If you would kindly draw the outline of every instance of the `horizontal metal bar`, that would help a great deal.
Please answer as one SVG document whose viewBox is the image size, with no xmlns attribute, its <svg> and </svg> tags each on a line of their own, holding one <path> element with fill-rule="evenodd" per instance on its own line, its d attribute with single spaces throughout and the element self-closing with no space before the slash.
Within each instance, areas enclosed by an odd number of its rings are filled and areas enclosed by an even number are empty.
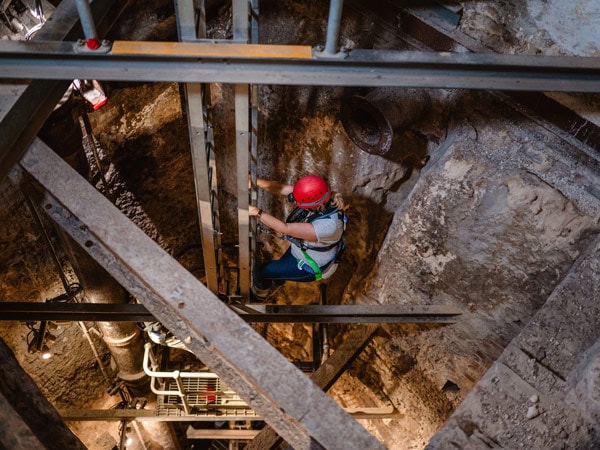
<svg viewBox="0 0 600 450">
<path fill-rule="evenodd" d="M 8 302 L 0 302 L 0 321 L 11 320 L 28 321 L 95 321 L 116 322 L 120 321 L 147 322 L 156 320 L 143 304 L 102 304 L 80 303 L 52 303 Z"/>
<path fill-rule="evenodd" d="M 60 416 L 66 421 L 111 421 L 134 420 L 138 422 L 155 422 L 159 421 L 176 422 L 196 422 L 231 421 L 243 420 L 246 421 L 263 421 L 264 417 L 256 416 L 226 415 L 205 416 L 199 415 L 159 415 L 156 410 L 148 409 L 112 409 L 108 410 L 94 409 L 69 409 L 59 411 Z M 404 416 L 392 407 L 364 407 L 356 407 L 354 408 L 345 408 L 346 412 L 357 419 L 371 419 L 398 418 Z M 231 410 L 233 408 L 229 407 L 227 409 Z"/>
<path fill-rule="evenodd" d="M 0 78 L 85 79 L 136 81 L 209 82 L 296 85 L 371 86 L 403 86 L 503 90 L 586 92 L 600 92 L 600 59 L 589 57 L 443 53 L 381 50 L 351 50 L 345 58 L 290 58 L 246 56 L 243 51 L 233 56 L 158 54 L 136 55 L 81 53 L 75 50 L 73 44 L 52 42 L 39 43 L 24 41 L 0 41 Z M 214 44 L 220 48 L 226 46 Z"/>
<path fill-rule="evenodd" d="M 194 414 L 188 415 L 159 415 L 156 410 L 146 409 L 114 409 L 106 410 L 92 409 L 88 410 L 68 409 L 59 412 L 64 421 L 110 421 L 133 420 L 140 422 L 153 421 L 168 421 L 172 422 L 201 421 L 209 422 L 214 421 L 246 420 L 255 421 L 262 421 L 265 419 L 261 416 L 227 415 L 228 414 L 208 416 Z M 227 407 L 230 411 L 235 408 Z M 217 407 L 214 411 L 218 411 Z"/>
<path fill-rule="evenodd" d="M 261 430 L 235 429 L 195 429 L 190 426 L 186 432 L 187 439 L 222 440 L 252 440 Z"/>
<path fill-rule="evenodd" d="M 416 38 L 434 51 L 462 48 L 462 52 L 491 52 L 478 41 L 452 27 L 447 29 L 447 22 L 432 10 L 419 8 L 402 8 L 400 2 L 394 2 L 400 4 L 394 7 L 393 14 L 389 15 L 390 3 L 386 4 L 388 17 L 387 25 L 391 26 L 399 20 L 402 25 L 402 31 Z M 600 127 L 553 99 L 546 96 L 542 93 L 522 92 L 512 92 L 509 96 L 538 116 L 558 127 L 584 144 L 600 151 Z M 364 13 L 360 3 L 355 7 Z M 514 103 L 509 103 L 510 107 L 515 107 Z"/>
<path fill-rule="evenodd" d="M 381 305 L 248 305 L 243 309 L 231 306 L 245 322 L 309 323 L 453 323 L 461 312 L 449 306 L 407 306 Z M 7 302 L 0 302 L 0 321 L 16 320 L 21 321 L 97 321 L 116 322 L 121 321 L 144 322 L 157 321 L 143 304 L 105 304 L 71 303 Z"/>
<path fill-rule="evenodd" d="M 239 315 L 248 322 L 312 323 L 455 323 L 460 312 L 458 309 L 448 306 L 414 306 L 392 305 L 281 305 L 245 304 L 246 308 Z"/>
<path fill-rule="evenodd" d="M 246 306 L 258 312 L 276 314 L 305 314 L 334 315 L 369 315 L 374 316 L 397 315 L 438 315 L 453 316 L 460 315 L 461 311 L 456 307 L 448 305 L 388 305 L 375 304 L 367 305 L 363 304 L 327 305 L 283 305 L 255 303 L 255 304 L 246 303 Z"/>
</svg>

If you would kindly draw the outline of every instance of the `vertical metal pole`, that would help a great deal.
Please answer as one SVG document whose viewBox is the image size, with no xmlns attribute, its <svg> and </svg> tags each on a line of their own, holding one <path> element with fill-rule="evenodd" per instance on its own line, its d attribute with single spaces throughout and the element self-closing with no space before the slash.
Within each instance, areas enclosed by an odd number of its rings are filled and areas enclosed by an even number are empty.
<svg viewBox="0 0 600 450">
<path fill-rule="evenodd" d="M 233 0 L 232 3 L 233 19 L 232 17 L 233 25 L 233 40 L 241 42 L 248 43 L 249 35 L 249 0 Z"/>
<path fill-rule="evenodd" d="M 206 22 L 206 13 L 205 0 L 199 0 L 196 2 L 197 10 L 197 17 L 195 17 L 196 25 L 196 29 L 197 31 L 196 36 L 201 39 L 206 38 L 207 33 Z"/>
<path fill-rule="evenodd" d="M 329 357 L 330 349 L 329 345 L 328 330 L 327 324 L 323 323 L 319 325 L 319 333 L 321 338 L 322 344 L 321 360 L 320 363 L 324 364 Z M 327 283 L 323 283 L 320 285 L 321 301 L 322 306 L 327 304 L 326 290 L 327 288 Z"/>
<path fill-rule="evenodd" d="M 91 11 L 90 4 L 88 0 L 76 0 L 76 5 L 82 27 L 83 29 L 87 47 L 93 50 L 98 49 L 101 45 L 97 33 L 93 17 Z"/>
<path fill-rule="evenodd" d="M 240 296 L 249 297 L 251 280 L 250 271 L 250 231 L 248 210 L 249 200 L 248 178 L 250 171 L 249 161 L 250 143 L 250 92 L 249 85 L 237 84 L 235 88 L 235 116 L 236 138 L 237 172 L 238 214 L 239 249 L 239 284 Z M 233 0 L 232 4 L 233 16 L 233 37 L 235 41 L 247 43 L 250 37 L 249 22 L 249 5 L 248 0 Z"/>
<path fill-rule="evenodd" d="M 250 294 L 250 285 L 249 216 L 248 212 L 249 202 L 248 177 L 249 173 L 249 85 L 236 84 L 235 87 L 235 112 L 236 134 L 237 176 L 238 212 L 239 252 L 239 281 L 240 295 L 246 297 Z"/>
<path fill-rule="evenodd" d="M 331 0 L 330 5 L 327 33 L 326 44 L 324 53 L 329 54 L 336 54 L 338 50 L 337 45 L 339 34 L 342 14 L 343 0 Z"/>
<path fill-rule="evenodd" d="M 205 30 L 206 31 L 205 25 L 204 27 L 199 27 L 196 21 L 196 9 L 193 0 L 175 0 L 175 8 L 177 23 L 177 28 L 179 41 L 184 42 L 192 42 L 199 38 L 206 38 Z M 201 5 L 200 6 L 201 12 L 199 13 L 201 18 L 204 8 L 204 1 L 200 0 Z"/>
</svg>

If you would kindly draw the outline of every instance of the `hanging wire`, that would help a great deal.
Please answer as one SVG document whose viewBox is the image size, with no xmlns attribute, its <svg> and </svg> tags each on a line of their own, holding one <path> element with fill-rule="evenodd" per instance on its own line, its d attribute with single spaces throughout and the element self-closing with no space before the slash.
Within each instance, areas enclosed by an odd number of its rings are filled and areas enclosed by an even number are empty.
<svg viewBox="0 0 600 450">
<path fill-rule="evenodd" d="M 92 154 L 92 158 L 87 157 L 89 162 L 92 163 L 89 159 L 92 159 L 97 171 L 101 178 L 104 189 L 108 198 L 114 201 L 113 193 L 107 180 L 103 169 L 101 165 L 101 161 L 99 153 L 99 149 L 100 145 L 93 133 L 89 118 L 85 110 L 82 107 L 78 117 L 79 124 L 82 134 L 82 142 L 84 149 Z"/>
<path fill-rule="evenodd" d="M 67 279 L 50 238 L 32 201 L 29 195 L 24 192 L 25 199 L 28 207 L 36 223 L 41 231 L 45 241 L 49 249 L 51 257 L 58 270 L 58 274 L 61 280 L 64 289 L 66 293 L 71 293 L 70 284 Z"/>
<path fill-rule="evenodd" d="M 38 23 L 29 29 L 25 35 L 25 40 L 29 40 L 34 37 L 36 33 L 40 30 L 46 21 L 43 12 L 43 8 L 41 0 L 35 0 L 34 9 L 30 9 L 31 15 L 37 19 Z"/>
<path fill-rule="evenodd" d="M 57 269 L 58 274 L 61 280 L 65 293 L 50 300 L 57 302 L 63 301 L 68 302 L 78 302 L 77 295 L 83 291 L 83 288 L 79 282 L 69 283 L 51 240 L 32 201 L 30 196 L 25 192 L 23 192 L 26 200 L 27 205 L 36 223 L 41 231 L 53 261 Z M 113 383 L 111 378 L 107 372 L 95 344 L 94 343 L 87 326 L 83 321 L 78 321 L 78 325 L 89 344 L 107 385 L 111 386 Z M 28 349 L 30 343 L 28 334 Z"/>
</svg>

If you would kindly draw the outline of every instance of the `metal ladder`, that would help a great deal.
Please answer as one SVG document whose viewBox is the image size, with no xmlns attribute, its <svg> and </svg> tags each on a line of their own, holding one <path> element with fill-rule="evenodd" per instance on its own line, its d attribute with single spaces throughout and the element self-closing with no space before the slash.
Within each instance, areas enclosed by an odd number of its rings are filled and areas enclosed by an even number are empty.
<svg viewBox="0 0 600 450">
<path fill-rule="evenodd" d="M 208 288 L 216 294 L 222 293 L 229 296 L 234 293 L 228 292 L 231 287 L 244 298 L 248 298 L 251 280 L 252 258 L 254 247 L 252 230 L 256 224 L 251 222 L 248 213 L 248 207 L 251 202 L 256 203 L 257 119 L 258 115 L 257 102 L 257 87 L 239 84 L 235 86 L 235 115 L 239 243 L 238 250 L 238 265 L 234 273 L 238 276 L 234 282 L 223 283 L 224 271 L 219 228 L 218 207 L 216 198 L 217 186 L 213 136 L 208 105 L 210 101 L 210 85 L 186 83 L 185 88 L 197 203 L 201 231 L 204 263 Z M 181 42 L 215 42 L 206 38 L 206 20 L 203 1 L 181 0 L 176 3 L 177 22 L 179 38 Z M 233 26 L 234 33 L 233 41 L 243 43 L 258 42 L 258 0 L 232 0 Z M 249 191 L 248 184 L 249 177 L 252 185 Z M 227 271 L 227 277 L 233 272 Z"/>
</svg>

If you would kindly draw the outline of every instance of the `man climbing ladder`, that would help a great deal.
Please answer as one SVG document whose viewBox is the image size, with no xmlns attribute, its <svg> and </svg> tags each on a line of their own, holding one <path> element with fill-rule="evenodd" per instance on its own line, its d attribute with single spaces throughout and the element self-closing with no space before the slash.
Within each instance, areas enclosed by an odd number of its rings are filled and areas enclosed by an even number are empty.
<svg viewBox="0 0 600 450">
<path fill-rule="evenodd" d="M 282 285 L 285 281 L 308 282 L 328 278 L 335 271 L 339 257 L 344 248 L 344 235 L 346 218 L 343 212 L 344 202 L 340 193 L 332 193 L 330 186 L 325 180 L 315 175 L 307 175 L 298 180 L 293 186 L 270 180 L 258 179 L 257 184 L 259 188 L 274 194 L 286 196 L 297 206 L 285 222 L 254 206 L 250 206 L 249 214 L 256 217 L 259 222 L 278 233 L 282 233 L 292 243 L 281 258 L 267 263 L 255 271 L 252 291 L 257 300 L 263 300 L 277 287 Z"/>
</svg>

